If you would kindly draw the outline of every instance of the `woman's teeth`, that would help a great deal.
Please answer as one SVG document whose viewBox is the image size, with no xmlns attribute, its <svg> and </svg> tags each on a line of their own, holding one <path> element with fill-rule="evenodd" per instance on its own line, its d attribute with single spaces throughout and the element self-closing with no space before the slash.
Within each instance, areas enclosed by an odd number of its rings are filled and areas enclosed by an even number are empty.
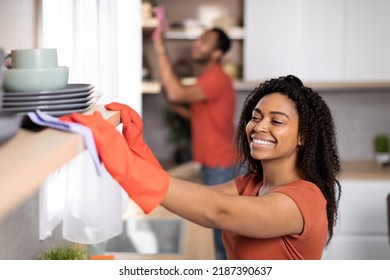
<svg viewBox="0 0 390 280">
<path fill-rule="evenodd" d="M 252 139 L 253 142 L 257 144 L 267 145 L 274 144 L 273 142 L 265 140 L 257 139 Z"/>
</svg>

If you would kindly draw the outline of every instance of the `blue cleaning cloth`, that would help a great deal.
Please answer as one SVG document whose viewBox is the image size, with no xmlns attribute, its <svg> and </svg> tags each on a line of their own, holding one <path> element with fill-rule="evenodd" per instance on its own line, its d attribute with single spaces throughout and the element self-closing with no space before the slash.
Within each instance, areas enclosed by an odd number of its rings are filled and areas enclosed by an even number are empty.
<svg viewBox="0 0 390 280">
<path fill-rule="evenodd" d="M 103 170 L 102 165 L 99 159 L 94 140 L 91 130 L 87 127 L 77 123 L 73 123 L 69 122 L 61 121 L 57 118 L 49 115 L 39 110 L 34 111 L 36 112 L 29 112 L 28 115 L 31 120 L 36 124 L 41 126 L 45 126 L 64 131 L 77 133 L 83 136 L 84 141 L 85 145 L 89 152 L 94 163 L 98 177 L 103 175 Z"/>
</svg>

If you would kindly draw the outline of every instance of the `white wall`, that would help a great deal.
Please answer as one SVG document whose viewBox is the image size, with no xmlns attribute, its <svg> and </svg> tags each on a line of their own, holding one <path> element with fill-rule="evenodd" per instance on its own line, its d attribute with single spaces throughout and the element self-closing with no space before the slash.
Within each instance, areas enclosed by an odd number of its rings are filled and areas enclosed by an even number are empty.
<svg viewBox="0 0 390 280">
<path fill-rule="evenodd" d="M 374 150 L 373 139 L 376 134 L 383 133 L 390 135 L 390 114 L 389 110 L 390 104 L 390 91 L 386 92 L 370 92 L 336 92 L 320 93 L 323 98 L 327 103 L 331 110 L 334 118 L 336 129 L 340 155 L 343 160 L 374 160 Z"/>
<path fill-rule="evenodd" d="M 0 0 L 0 48 L 4 49 L 7 54 L 11 49 L 22 48 L 34 48 L 37 44 L 37 0 Z"/>
</svg>

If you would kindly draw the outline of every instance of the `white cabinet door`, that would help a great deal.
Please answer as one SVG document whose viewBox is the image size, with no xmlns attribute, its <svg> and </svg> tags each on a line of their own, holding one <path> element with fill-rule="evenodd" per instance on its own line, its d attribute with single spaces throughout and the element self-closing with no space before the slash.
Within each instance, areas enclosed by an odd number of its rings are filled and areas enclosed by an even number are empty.
<svg viewBox="0 0 390 280">
<path fill-rule="evenodd" d="M 390 77 L 390 58 L 389 54 L 390 46 L 390 1 L 384 0 L 246 0 L 244 10 L 246 35 L 244 46 L 244 69 L 243 78 L 247 80 L 261 80 L 289 74 L 294 74 L 306 81 L 388 81 Z"/>
<path fill-rule="evenodd" d="M 390 48 L 390 1 L 386 0 L 351 0 L 347 1 L 346 34 L 345 58 L 346 62 L 345 77 L 346 80 L 362 80 L 381 81 L 390 79 L 390 56 L 389 52 Z"/>
<path fill-rule="evenodd" d="M 387 207 L 386 200 L 387 196 L 390 192 L 390 181 L 386 180 L 345 180 L 341 182 L 342 191 L 339 208 L 339 221 L 335 229 L 334 236 L 329 246 L 324 252 L 323 259 L 390 259 L 390 248 L 387 223 Z"/>
<path fill-rule="evenodd" d="M 244 9 L 246 35 L 244 47 L 244 80 L 260 80 L 290 74 L 294 74 L 304 80 L 314 80 L 318 81 L 331 80 L 340 80 L 342 76 L 343 40 L 344 36 L 343 19 L 343 1 L 335 0 L 275 0 L 271 1 L 263 0 L 246 0 Z"/>
<path fill-rule="evenodd" d="M 386 200 L 387 196 L 390 192 L 390 181 L 382 180 L 375 181 L 365 180 L 345 180 L 341 182 L 342 192 L 339 208 L 340 215 L 339 224 L 335 230 L 338 234 L 342 234 L 379 235 L 377 234 L 387 235 L 387 207 Z"/>
<path fill-rule="evenodd" d="M 322 259 L 335 260 L 390 260 L 390 248 L 387 236 L 367 236 L 342 235 L 338 236 L 335 236 L 328 248 L 324 251 Z"/>
<path fill-rule="evenodd" d="M 343 61 L 343 47 L 342 49 L 344 35 L 343 20 L 343 1 L 337 0 L 305 0 L 296 2 L 295 15 L 296 28 L 295 33 L 295 38 L 294 73 L 299 77 L 305 80 L 318 81 L 333 81 L 342 79 Z"/>
<path fill-rule="evenodd" d="M 294 35 L 295 31 L 294 12 L 294 7 L 295 1 L 273 0 L 274 1 L 260 0 L 247 0 L 244 5 L 245 30 L 246 34 L 245 38 L 244 49 L 243 78 L 246 80 L 260 80 L 291 73 L 293 72 L 294 52 Z"/>
</svg>

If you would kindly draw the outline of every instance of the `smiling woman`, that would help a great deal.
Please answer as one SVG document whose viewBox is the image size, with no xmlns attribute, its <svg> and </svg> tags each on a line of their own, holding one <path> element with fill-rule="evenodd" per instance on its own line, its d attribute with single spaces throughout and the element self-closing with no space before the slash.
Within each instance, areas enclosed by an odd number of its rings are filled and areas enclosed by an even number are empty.
<svg viewBox="0 0 390 280">
<path fill-rule="evenodd" d="M 335 136 L 335 130 L 332 117 L 328 107 L 319 95 L 310 88 L 304 86 L 297 77 L 290 75 L 267 81 L 254 90 L 246 99 L 239 126 L 239 130 L 246 129 L 247 135 L 238 134 L 237 139 L 241 154 L 241 162 L 248 162 L 249 173 L 258 175 L 263 186 L 262 190 L 266 185 L 268 174 L 281 173 L 284 180 L 290 181 L 294 179 L 304 179 L 313 183 L 320 189 L 327 202 L 328 238 L 328 243 L 333 235 L 333 228 L 336 223 L 338 202 L 340 194 L 340 185 L 337 178 L 340 171 L 340 166 Z M 271 180 L 271 190 L 275 188 Z"/>
<path fill-rule="evenodd" d="M 197 183 L 183 180 L 170 176 L 157 161 L 142 139 L 142 121 L 131 108 L 121 105 L 121 119 L 132 119 L 126 125 L 123 136 L 97 114 L 90 116 L 75 114 L 71 116 L 71 120 L 88 126 L 93 132 L 99 156 L 110 173 L 119 183 L 131 198 L 148 214 L 160 204 L 168 210 L 188 220 L 205 227 L 222 229 L 223 241 L 228 259 L 321 259 L 323 250 L 332 237 L 337 214 L 340 186 L 337 177 L 340 169 L 333 122 L 329 109 L 319 95 L 303 85 L 299 79 L 291 75 L 267 81 L 254 90 L 248 97 L 244 105 L 238 129 L 237 143 L 241 163 L 248 166 L 248 172 L 226 183 L 207 187 Z"/>
</svg>

